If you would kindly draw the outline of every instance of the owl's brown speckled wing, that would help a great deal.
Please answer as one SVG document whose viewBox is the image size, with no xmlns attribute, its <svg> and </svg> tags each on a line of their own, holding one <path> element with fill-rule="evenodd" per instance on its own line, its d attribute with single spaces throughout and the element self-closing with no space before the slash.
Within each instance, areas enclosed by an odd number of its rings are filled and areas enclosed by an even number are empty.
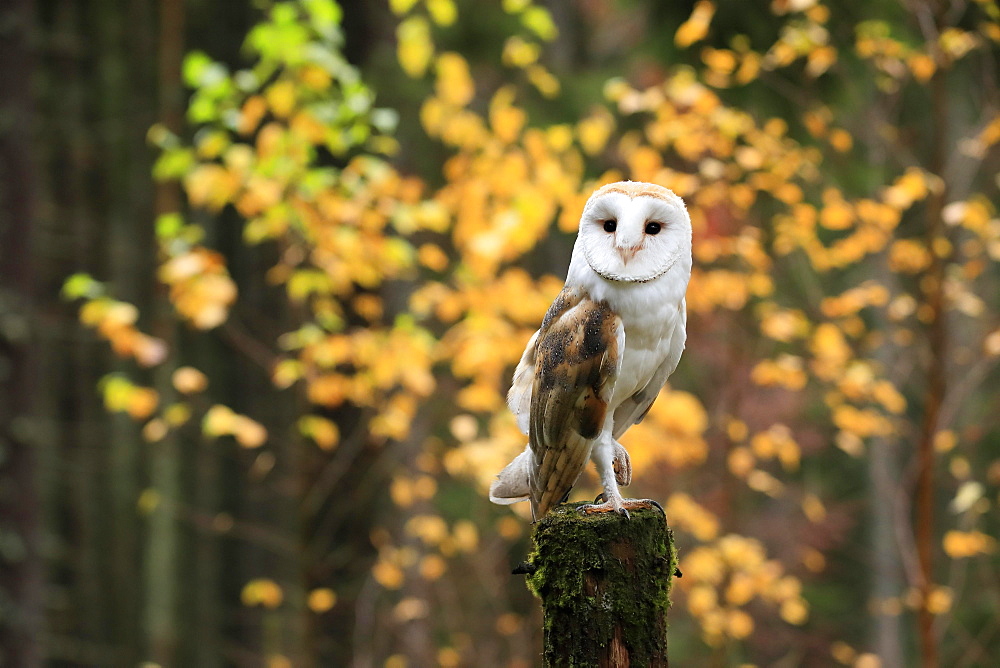
<svg viewBox="0 0 1000 668">
<path fill-rule="evenodd" d="M 555 300 L 547 313 L 537 336 L 535 352 L 535 371 L 531 395 L 529 440 L 535 464 L 529 478 L 532 507 L 534 518 L 541 518 L 569 492 L 583 470 L 591 452 L 592 442 L 602 431 L 624 349 L 624 330 L 621 320 L 605 303 L 592 300 L 581 288 L 566 288 Z"/>
</svg>

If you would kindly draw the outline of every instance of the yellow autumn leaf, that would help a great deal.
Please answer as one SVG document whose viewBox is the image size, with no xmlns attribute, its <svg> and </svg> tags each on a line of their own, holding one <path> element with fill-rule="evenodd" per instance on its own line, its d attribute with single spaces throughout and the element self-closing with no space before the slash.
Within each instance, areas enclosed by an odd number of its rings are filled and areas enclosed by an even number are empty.
<svg viewBox="0 0 1000 668">
<path fill-rule="evenodd" d="M 754 596 L 756 592 L 755 582 L 751 576 L 747 573 L 738 571 L 732 575 L 725 589 L 725 601 L 731 605 L 740 606 L 747 604 Z"/>
<path fill-rule="evenodd" d="M 448 534 L 448 529 L 446 523 L 441 517 L 434 515 L 423 514 L 421 515 L 416 515 L 406 522 L 404 529 L 407 533 L 418 538 L 427 545 L 431 546 L 440 544 Z"/>
<path fill-rule="evenodd" d="M 886 203 L 900 210 L 905 210 L 914 202 L 925 198 L 930 191 L 930 181 L 928 175 L 918 168 L 908 168 L 895 182 L 883 191 L 883 198 Z"/>
<path fill-rule="evenodd" d="M 551 98 L 555 97 L 559 93 L 561 86 L 559 80 L 544 67 L 536 63 L 526 68 L 526 73 L 529 81 L 544 97 Z"/>
<path fill-rule="evenodd" d="M 159 393 L 155 390 L 151 388 L 133 386 L 131 392 L 129 392 L 126 405 L 125 410 L 133 419 L 140 420 L 146 419 L 152 415 L 159 405 Z"/>
<path fill-rule="evenodd" d="M 738 64 L 737 56 L 733 51 L 726 49 L 718 49 L 707 47 L 701 51 L 701 58 L 708 68 L 716 73 L 727 75 L 731 74 L 736 68 Z"/>
<path fill-rule="evenodd" d="M 830 144 L 835 150 L 841 153 L 845 153 L 853 147 L 853 137 L 845 130 L 840 128 L 836 128 L 831 130 L 828 137 Z"/>
<path fill-rule="evenodd" d="M 314 441 L 320 449 L 327 450 L 331 450 L 337 445 L 340 436 L 339 429 L 335 423 L 328 419 L 317 415 L 307 415 L 299 419 L 298 424 L 301 433 Z"/>
<path fill-rule="evenodd" d="M 505 12 L 511 14 L 517 14 L 523 11 L 531 4 L 531 0 L 502 0 L 502 7 Z"/>
<path fill-rule="evenodd" d="M 804 513 L 811 523 L 820 523 L 826 518 L 827 514 L 826 508 L 820 499 L 815 494 L 806 493 L 801 502 L 801 506 Z"/>
<path fill-rule="evenodd" d="M 271 85 L 265 92 L 265 97 L 272 112 L 277 118 L 286 118 L 290 116 L 297 103 L 297 97 L 294 83 L 288 80 L 281 80 Z"/>
<path fill-rule="evenodd" d="M 332 83 L 332 79 L 330 73 L 320 66 L 310 64 L 300 69 L 298 75 L 304 85 L 309 88 L 316 91 L 323 91 L 328 89 Z"/>
<path fill-rule="evenodd" d="M 810 324 L 808 319 L 802 311 L 790 309 L 775 309 L 766 314 L 761 321 L 761 329 L 766 336 L 781 342 L 789 342 L 797 338 L 802 338 L 808 334 Z"/>
<path fill-rule="evenodd" d="M 935 586 L 930 591 L 924 604 L 926 610 L 935 615 L 940 615 L 946 613 L 951 609 L 954 598 L 953 590 L 949 587 L 941 586 Z"/>
<path fill-rule="evenodd" d="M 806 73 L 813 78 L 818 77 L 824 73 L 836 62 L 838 55 L 834 47 L 827 45 L 813 47 L 807 54 Z"/>
<path fill-rule="evenodd" d="M 696 617 L 701 617 L 718 607 L 718 598 L 716 589 L 712 586 L 700 585 L 696 585 L 688 592 L 687 599 L 688 608 L 692 615 Z"/>
<path fill-rule="evenodd" d="M 162 496 L 159 491 L 153 488 L 146 488 L 140 494 L 137 501 L 137 507 L 140 514 L 147 516 L 154 512 L 160 505 L 162 501 Z"/>
<path fill-rule="evenodd" d="M 402 586 L 404 579 L 404 573 L 399 567 L 385 560 L 379 559 L 372 568 L 372 574 L 375 580 L 385 589 L 394 590 L 398 589 Z"/>
<path fill-rule="evenodd" d="M 697 41 L 704 39 L 708 32 L 709 26 L 716 10 L 714 2 L 709 0 L 698 0 L 690 16 L 677 30 L 674 37 L 675 44 L 680 48 L 684 48 Z"/>
<path fill-rule="evenodd" d="M 418 567 L 421 577 L 429 581 L 434 581 L 439 579 L 444 575 L 447 570 L 447 564 L 443 558 L 435 554 L 430 554 L 423 557 L 420 562 Z"/>
<path fill-rule="evenodd" d="M 864 653 L 857 656 L 852 665 L 852 668 L 884 668 L 881 660 L 876 654 L 870 653 Z"/>
<path fill-rule="evenodd" d="M 230 408 L 220 404 L 216 404 L 209 408 L 204 417 L 202 423 L 202 431 L 206 436 L 214 437 L 231 434 L 235 425 L 236 415 Z"/>
<path fill-rule="evenodd" d="M 471 101 L 475 93 L 475 86 L 469 70 L 468 64 L 464 57 L 455 52 L 445 52 L 438 57 L 436 63 L 436 71 L 435 90 L 437 94 L 445 103 L 456 106 L 464 106 Z"/>
<path fill-rule="evenodd" d="M 468 520 L 460 520 L 455 523 L 452 532 L 452 536 L 454 540 L 456 548 L 461 552 L 472 553 L 477 549 L 479 542 L 478 531 L 475 524 Z"/>
<path fill-rule="evenodd" d="M 326 588 L 317 588 L 309 592 L 307 599 L 307 606 L 313 613 L 321 614 L 326 612 L 333 608 L 337 600 L 337 595 L 332 589 Z"/>
<path fill-rule="evenodd" d="M 958 60 L 980 45 L 980 38 L 974 33 L 966 31 L 956 27 L 948 27 L 943 30 L 938 38 L 938 44 L 942 51 L 949 57 L 954 60 Z"/>
<path fill-rule="evenodd" d="M 517 140 L 527 119 L 527 114 L 521 108 L 507 104 L 491 104 L 489 115 L 490 125 L 497 138 L 504 143 L 512 143 Z M 498 100 L 495 95 L 494 101 Z"/>
<path fill-rule="evenodd" d="M 196 207 L 204 207 L 212 211 L 217 211 L 230 201 L 240 185 L 234 174 L 223 166 L 213 163 L 206 163 L 198 166 L 185 175 L 183 180 L 184 188 L 191 204 Z"/>
<path fill-rule="evenodd" d="M 783 620 L 792 625 L 802 625 L 807 620 L 809 611 L 807 603 L 802 598 L 794 598 L 783 601 L 780 607 L 780 615 Z"/>
<path fill-rule="evenodd" d="M 185 403 L 174 403 L 167 406 L 163 409 L 162 417 L 170 428 L 176 428 L 186 424 L 191 417 L 191 409 L 189 405 Z"/>
<path fill-rule="evenodd" d="M 502 54 L 502 62 L 506 65 L 510 67 L 524 68 L 536 62 L 541 54 L 541 48 L 536 44 L 528 41 L 517 35 L 507 38 L 504 44 Z"/>
<path fill-rule="evenodd" d="M 389 0 L 390 9 L 394 14 L 399 15 L 405 14 L 413 8 L 417 4 L 418 0 Z"/>
<path fill-rule="evenodd" d="M 576 131 L 581 147 L 589 155 L 596 155 L 604 149 L 613 130 L 615 124 L 613 116 L 603 107 L 598 107 L 577 124 Z"/>
<path fill-rule="evenodd" d="M 699 504 L 691 497 L 684 493 L 677 492 L 670 495 L 665 505 L 665 509 L 672 521 L 692 534 L 700 541 L 709 541 L 717 537 L 719 529 L 719 520 L 710 511 Z"/>
<path fill-rule="evenodd" d="M 245 448 L 258 448 L 264 444 L 267 439 L 267 429 L 261 424 L 255 420 L 244 415 L 238 415 L 233 426 L 233 435 L 238 443 Z"/>
<path fill-rule="evenodd" d="M 892 271 L 899 273 L 909 273 L 914 274 L 925 270 L 932 263 L 932 258 L 925 244 L 921 241 L 909 239 L 896 239 L 889 248 L 889 266 Z"/>
<path fill-rule="evenodd" d="M 437 25 L 444 26 L 449 26 L 453 24 L 457 17 L 457 9 L 454 0 L 425 0 L 425 6 L 432 19 Z"/>
<path fill-rule="evenodd" d="M 406 74 L 413 78 L 421 77 L 425 74 L 434 54 L 434 46 L 431 36 L 430 27 L 426 19 L 420 16 L 411 16 L 402 21 L 397 28 L 396 32 L 397 42 L 397 60 Z"/>
<path fill-rule="evenodd" d="M 845 230 L 850 228 L 854 223 L 854 214 L 851 206 L 842 199 L 837 198 L 829 201 L 823 208 L 820 213 L 819 221 L 822 226 L 832 230 Z"/>
<path fill-rule="evenodd" d="M 449 264 L 449 259 L 440 246 L 430 243 L 425 243 L 420 246 L 417 251 L 417 259 L 420 264 L 436 272 L 442 272 L 446 270 Z"/>
<path fill-rule="evenodd" d="M 808 378 L 802 358 L 787 354 L 783 354 L 774 360 L 763 360 L 755 365 L 751 373 L 751 379 L 755 384 L 763 386 L 782 386 L 791 390 L 801 390 L 807 385 Z"/>
<path fill-rule="evenodd" d="M 994 553 L 997 549 L 998 544 L 997 539 L 979 531 L 970 531 L 948 530 L 943 539 L 943 547 L 948 556 L 954 559 L 967 558 L 982 554 Z"/>
<path fill-rule="evenodd" d="M 727 629 L 727 634 L 731 637 L 739 640 L 747 637 L 754 631 L 754 623 L 752 618 L 749 614 L 742 610 L 731 610 L 727 615 L 727 619 L 726 623 Z"/>
<path fill-rule="evenodd" d="M 173 373 L 171 379 L 173 385 L 176 390 L 182 394 L 192 394 L 202 392 L 207 388 L 208 380 L 204 373 L 193 367 L 187 366 L 176 369 Z"/>
<path fill-rule="evenodd" d="M 271 579 L 263 578 L 248 581 L 244 586 L 241 592 L 241 601 L 248 607 L 260 606 L 271 609 L 275 609 L 281 605 L 284 597 L 284 593 L 281 587 Z"/>
<path fill-rule="evenodd" d="M 386 658 L 385 662 L 383 664 L 382 668 L 410 668 L 410 664 L 406 656 L 399 654 L 393 654 Z"/>
<path fill-rule="evenodd" d="M 937 68 L 937 66 L 932 56 L 925 53 L 913 53 L 907 59 L 907 65 L 916 80 L 921 83 L 925 83 L 930 80 Z"/>
<path fill-rule="evenodd" d="M 550 13 L 546 8 L 537 5 L 527 7 L 521 14 L 521 21 L 523 25 L 544 41 L 553 41 L 558 35 L 558 29 Z"/>
</svg>

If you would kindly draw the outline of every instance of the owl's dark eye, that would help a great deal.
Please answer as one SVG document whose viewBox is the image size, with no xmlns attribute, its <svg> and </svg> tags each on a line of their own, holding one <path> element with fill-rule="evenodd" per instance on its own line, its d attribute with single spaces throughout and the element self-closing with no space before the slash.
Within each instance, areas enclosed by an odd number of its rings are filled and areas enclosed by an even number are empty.
<svg viewBox="0 0 1000 668">
<path fill-rule="evenodd" d="M 611 233 L 615 232 L 617 225 L 617 221 L 613 219 L 608 219 L 603 222 L 603 228 L 606 232 Z"/>
<path fill-rule="evenodd" d="M 649 235 L 654 235 L 658 234 L 661 230 L 661 223 L 653 221 L 646 223 L 645 229 L 645 233 Z"/>
</svg>

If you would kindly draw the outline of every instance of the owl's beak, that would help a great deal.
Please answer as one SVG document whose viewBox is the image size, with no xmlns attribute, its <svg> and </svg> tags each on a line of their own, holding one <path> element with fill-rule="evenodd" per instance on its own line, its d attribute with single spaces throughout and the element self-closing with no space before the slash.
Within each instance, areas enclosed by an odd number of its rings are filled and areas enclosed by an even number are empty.
<svg viewBox="0 0 1000 668">
<path fill-rule="evenodd" d="M 619 255 L 622 259 L 623 265 L 627 265 L 629 261 L 633 259 L 639 249 L 639 246 L 634 246 L 632 247 L 618 247 L 617 250 Z"/>
</svg>

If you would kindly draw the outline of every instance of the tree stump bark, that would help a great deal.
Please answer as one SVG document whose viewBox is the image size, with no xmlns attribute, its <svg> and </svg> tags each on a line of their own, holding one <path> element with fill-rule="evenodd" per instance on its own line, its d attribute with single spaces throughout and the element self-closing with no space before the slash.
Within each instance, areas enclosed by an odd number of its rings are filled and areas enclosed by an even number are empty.
<svg viewBox="0 0 1000 668">
<path fill-rule="evenodd" d="M 630 520 L 612 513 L 581 515 L 577 509 L 580 504 L 561 504 L 538 523 L 533 538 L 535 547 L 525 567 L 529 587 L 542 601 L 544 620 L 544 665 L 548 667 L 575 667 L 623 668 L 629 666 L 667 667 L 667 612 L 670 604 L 669 593 L 676 566 L 676 556 L 672 536 L 664 515 L 659 509 L 632 511 Z"/>
</svg>

